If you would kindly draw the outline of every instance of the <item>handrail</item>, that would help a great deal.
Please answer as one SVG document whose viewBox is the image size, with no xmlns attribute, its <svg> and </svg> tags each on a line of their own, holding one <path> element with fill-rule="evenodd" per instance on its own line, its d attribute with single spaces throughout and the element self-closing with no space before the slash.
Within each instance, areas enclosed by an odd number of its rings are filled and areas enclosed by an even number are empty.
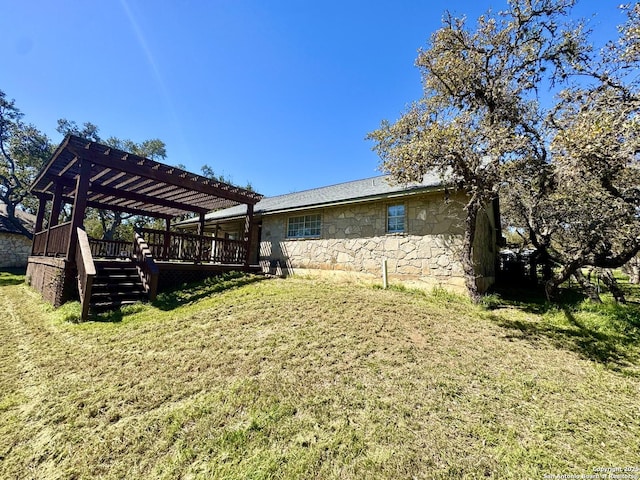
<svg viewBox="0 0 640 480">
<path fill-rule="evenodd" d="M 76 248 L 75 259 L 78 275 L 78 289 L 82 308 L 81 319 L 85 321 L 88 317 L 93 281 L 96 274 L 96 270 L 91 251 L 87 234 L 83 229 L 77 227 L 78 241 L 78 248 Z"/>
<path fill-rule="evenodd" d="M 144 235 L 155 259 L 166 261 L 199 261 L 233 264 L 244 264 L 246 255 L 246 242 L 241 240 L 233 240 L 191 233 L 169 232 L 161 230 L 143 228 L 138 231 L 140 235 Z"/>
<path fill-rule="evenodd" d="M 150 301 L 154 301 L 156 298 L 158 285 L 159 269 L 154 260 L 150 249 L 144 238 L 139 233 L 135 232 L 133 255 L 139 275 Z"/>
<path fill-rule="evenodd" d="M 130 240 L 111 240 L 90 238 L 91 252 L 94 257 L 109 258 L 130 258 L 133 253 L 133 242 Z"/>
</svg>

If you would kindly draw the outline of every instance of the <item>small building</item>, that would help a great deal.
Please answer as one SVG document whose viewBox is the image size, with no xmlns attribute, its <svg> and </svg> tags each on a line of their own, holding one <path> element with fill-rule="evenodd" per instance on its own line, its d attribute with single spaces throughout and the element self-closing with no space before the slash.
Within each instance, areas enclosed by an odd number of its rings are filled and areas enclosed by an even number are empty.
<svg viewBox="0 0 640 480">
<path fill-rule="evenodd" d="M 32 238 L 9 219 L 7 215 L 7 205 L 0 203 L 0 268 L 23 268 L 27 266 L 28 258 L 31 252 Z M 35 216 L 23 211 L 17 210 L 16 215 L 17 219 L 28 232 L 33 232 L 35 221 Z"/>
<path fill-rule="evenodd" d="M 409 185 L 393 184 L 389 176 L 381 176 L 262 199 L 254 207 L 254 237 L 250 243 L 252 262 L 258 262 L 264 272 L 275 274 L 324 274 L 353 276 L 365 279 L 380 279 L 385 260 L 389 279 L 418 287 L 440 286 L 460 292 L 466 292 L 460 253 L 464 229 L 464 208 L 466 197 L 465 193 L 449 190 L 437 176 L 426 175 L 422 182 Z M 474 253 L 479 290 L 484 291 L 495 281 L 498 250 L 497 246 L 501 233 L 498 204 L 497 200 L 482 211 L 478 219 Z M 217 238 L 233 239 L 241 237 L 246 228 L 246 206 L 238 206 L 206 214 L 204 229 Z M 186 229 L 197 229 L 198 219 L 179 222 L 176 227 Z"/>
</svg>

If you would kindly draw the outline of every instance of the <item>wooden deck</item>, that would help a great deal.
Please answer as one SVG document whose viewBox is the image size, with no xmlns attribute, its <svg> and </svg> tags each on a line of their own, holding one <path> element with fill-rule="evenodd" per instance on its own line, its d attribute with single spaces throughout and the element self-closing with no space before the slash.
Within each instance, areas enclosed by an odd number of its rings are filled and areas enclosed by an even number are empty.
<svg viewBox="0 0 640 480">
<path fill-rule="evenodd" d="M 88 238 L 83 229 L 77 231 L 78 245 L 75 251 L 75 264 L 65 261 L 64 257 L 71 232 L 70 223 L 35 235 L 31 264 L 38 264 L 40 269 L 47 269 L 49 264 L 59 271 L 50 275 L 69 285 L 56 286 L 56 291 L 76 292 L 82 306 L 82 316 L 84 320 L 92 313 L 116 308 L 135 301 L 153 301 L 159 291 L 174 288 L 186 283 L 199 281 L 231 271 L 260 272 L 260 265 L 251 265 L 246 260 L 246 243 L 203 235 L 145 229 L 138 230 L 133 241 L 119 240 L 101 240 Z M 47 258 L 58 259 L 58 263 L 50 264 L 41 260 Z M 60 303 L 72 298 L 62 298 L 51 303 Z"/>
</svg>

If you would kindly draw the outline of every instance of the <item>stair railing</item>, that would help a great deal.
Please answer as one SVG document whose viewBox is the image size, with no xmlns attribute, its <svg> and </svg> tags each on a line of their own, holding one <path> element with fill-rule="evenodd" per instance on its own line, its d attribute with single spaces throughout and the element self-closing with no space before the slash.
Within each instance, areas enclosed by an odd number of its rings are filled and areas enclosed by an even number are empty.
<svg viewBox="0 0 640 480">
<path fill-rule="evenodd" d="M 154 301 L 157 294 L 159 271 L 158 267 L 153 258 L 150 248 L 144 238 L 137 232 L 135 232 L 133 251 L 133 255 L 140 278 L 147 293 L 150 301 Z"/>
<path fill-rule="evenodd" d="M 82 309 L 81 318 L 84 322 L 88 318 L 93 281 L 96 274 L 96 270 L 92 255 L 88 237 L 86 233 L 83 229 L 79 228 L 77 230 L 78 243 L 75 254 L 75 260 L 78 273 L 77 279 L 80 301 Z"/>
</svg>

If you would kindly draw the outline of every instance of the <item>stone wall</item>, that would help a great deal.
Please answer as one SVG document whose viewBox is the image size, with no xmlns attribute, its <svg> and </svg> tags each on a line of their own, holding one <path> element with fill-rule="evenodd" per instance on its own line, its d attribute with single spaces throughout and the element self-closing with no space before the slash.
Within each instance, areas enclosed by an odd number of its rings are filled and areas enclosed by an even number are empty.
<svg viewBox="0 0 640 480">
<path fill-rule="evenodd" d="M 28 258 L 31 252 L 32 241 L 24 235 L 11 233 L 0 233 L 0 268 L 24 268 L 27 264 Z"/>
<path fill-rule="evenodd" d="M 459 259 L 464 226 L 464 196 L 460 195 L 445 199 L 443 191 L 388 200 L 347 205 L 287 214 L 270 215 L 263 217 L 260 251 L 260 263 L 265 271 L 277 274 L 320 272 L 347 272 L 371 279 L 381 279 L 382 263 L 386 258 L 389 278 L 418 286 L 441 286 L 465 292 L 463 272 Z M 495 249 L 495 233 L 492 229 L 493 212 L 489 211 L 480 216 L 475 258 L 478 263 L 479 287 L 484 290 L 494 281 Z M 288 217 L 321 213 L 322 229 L 320 238 L 300 239 L 286 239 Z M 400 234 L 387 234 L 386 229 L 387 206 L 405 204 L 405 232 Z"/>
</svg>

